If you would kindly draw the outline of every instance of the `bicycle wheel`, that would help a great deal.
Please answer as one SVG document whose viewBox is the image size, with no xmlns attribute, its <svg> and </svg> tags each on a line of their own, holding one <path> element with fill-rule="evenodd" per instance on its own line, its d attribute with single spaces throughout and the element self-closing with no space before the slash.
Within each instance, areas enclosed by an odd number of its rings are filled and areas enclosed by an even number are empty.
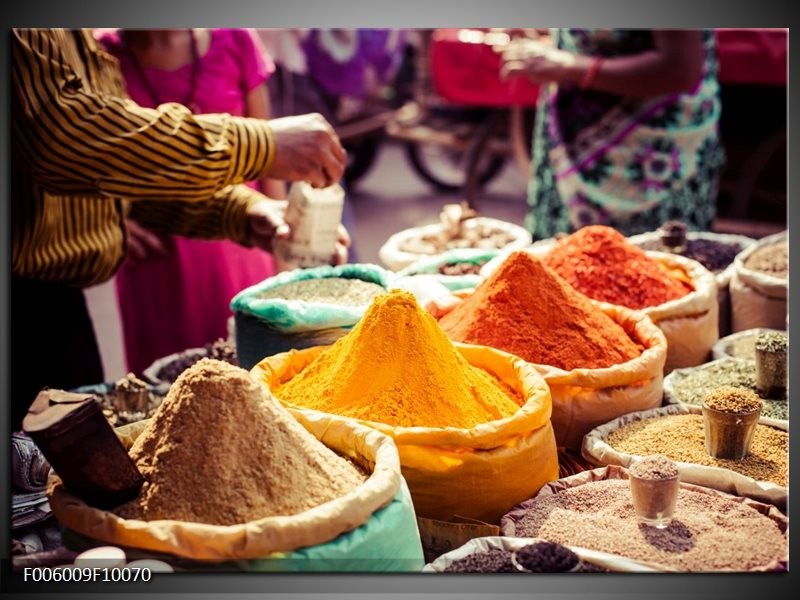
<svg viewBox="0 0 800 600">
<path fill-rule="evenodd" d="M 467 166 L 469 159 L 468 152 L 446 147 L 438 144 L 421 142 L 406 142 L 405 147 L 405 153 L 414 170 L 421 178 L 435 187 L 439 192 L 458 192 L 462 190 L 467 180 Z M 487 154 L 478 161 L 476 168 L 479 172 L 478 181 L 481 186 L 486 184 L 499 174 L 505 162 L 505 157 L 495 154 Z"/>
</svg>

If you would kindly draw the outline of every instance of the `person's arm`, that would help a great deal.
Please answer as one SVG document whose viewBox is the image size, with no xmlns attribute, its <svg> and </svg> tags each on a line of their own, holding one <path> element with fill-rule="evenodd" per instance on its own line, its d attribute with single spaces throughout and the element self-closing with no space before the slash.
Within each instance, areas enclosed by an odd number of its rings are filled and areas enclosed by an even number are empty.
<svg viewBox="0 0 800 600">
<path fill-rule="evenodd" d="M 30 161 L 32 175 L 45 188 L 57 192 L 89 192 L 137 200 L 149 198 L 206 199 L 228 185 L 265 176 L 268 172 L 277 178 L 289 180 L 304 179 L 321 188 L 339 179 L 344 168 L 344 151 L 330 125 L 319 114 L 268 121 L 223 115 L 195 115 L 179 104 L 166 104 L 154 109 L 141 107 L 129 100 L 89 89 L 64 57 L 68 47 L 80 48 L 69 36 L 90 34 L 48 29 L 14 29 L 12 43 L 13 127 L 23 128 L 17 139 L 25 139 L 26 158 Z"/>
<path fill-rule="evenodd" d="M 275 66 L 257 35 L 254 31 L 248 29 L 234 30 L 236 36 L 241 70 L 242 85 L 245 97 L 245 116 L 267 120 L 272 119 L 272 114 L 266 81 L 275 72 Z M 286 198 L 286 186 L 284 182 L 276 179 L 266 177 L 259 180 L 259 187 L 264 194 L 272 198 Z"/>
<path fill-rule="evenodd" d="M 592 56 L 569 53 L 565 51 L 529 43 L 525 54 L 513 48 L 503 55 L 501 74 L 505 76 L 525 75 L 534 83 L 547 83 L 568 84 L 630 97 L 643 98 L 672 93 L 690 92 L 700 80 L 703 65 L 702 34 L 701 30 L 653 30 L 654 48 L 635 55 L 599 59 Z"/>
<path fill-rule="evenodd" d="M 245 185 L 231 185 L 214 195 L 213 210 L 198 211 L 195 203 L 187 201 L 166 202 L 155 200 L 144 200 L 132 204 L 130 217 L 143 226 L 155 232 L 181 235 L 206 239 L 229 239 L 247 247 L 252 246 L 271 252 L 273 240 L 280 238 L 288 239 L 292 232 L 283 219 L 287 204 L 286 200 L 274 200 Z M 345 228 L 340 227 L 339 240 L 331 263 L 338 264 L 346 261 L 350 238 Z"/>
</svg>

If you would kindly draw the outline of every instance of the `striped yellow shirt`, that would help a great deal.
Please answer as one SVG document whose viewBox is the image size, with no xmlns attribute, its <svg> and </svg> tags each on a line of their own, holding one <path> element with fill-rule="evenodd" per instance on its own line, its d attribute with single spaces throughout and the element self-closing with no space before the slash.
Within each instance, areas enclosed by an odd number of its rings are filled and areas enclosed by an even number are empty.
<svg viewBox="0 0 800 600">
<path fill-rule="evenodd" d="M 154 109 L 141 107 L 126 97 L 122 75 L 115 60 L 98 46 L 90 32 L 55 29 L 16 29 L 12 31 L 12 142 L 11 197 L 12 271 L 15 276 L 79 286 L 93 285 L 111 277 L 125 255 L 124 218 L 130 214 L 153 226 L 159 220 L 163 231 L 208 239 L 228 238 L 246 245 L 248 233 L 244 212 L 261 195 L 241 183 L 266 176 L 274 150 L 268 122 L 223 114 L 195 115 L 179 104 L 169 103 Z"/>
</svg>

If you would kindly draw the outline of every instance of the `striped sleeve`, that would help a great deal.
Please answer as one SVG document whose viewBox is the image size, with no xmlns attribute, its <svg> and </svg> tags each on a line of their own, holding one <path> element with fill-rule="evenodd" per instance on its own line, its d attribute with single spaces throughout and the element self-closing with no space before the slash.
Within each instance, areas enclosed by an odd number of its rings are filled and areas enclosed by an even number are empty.
<svg viewBox="0 0 800 600">
<path fill-rule="evenodd" d="M 211 202 L 201 203 L 189 201 L 171 201 L 145 200 L 134 203 L 131 208 L 130 216 L 142 225 L 156 232 L 205 239 L 229 239 L 245 246 L 250 246 L 250 232 L 245 214 L 249 206 L 267 198 L 259 192 L 245 185 L 240 184 L 227 187 L 215 194 Z"/>
<path fill-rule="evenodd" d="M 88 77 L 69 66 L 64 45 L 54 30 L 40 29 L 13 29 L 12 79 L 19 110 L 14 114 L 21 119 L 31 145 L 30 158 L 32 175 L 44 188 L 55 191 L 83 189 L 108 196 L 141 199 L 173 198 L 187 200 L 207 199 L 229 185 L 265 177 L 274 151 L 270 129 L 266 121 L 226 115 L 194 115 L 185 107 L 172 103 L 153 109 L 138 106 L 132 101 L 93 86 Z"/>
</svg>

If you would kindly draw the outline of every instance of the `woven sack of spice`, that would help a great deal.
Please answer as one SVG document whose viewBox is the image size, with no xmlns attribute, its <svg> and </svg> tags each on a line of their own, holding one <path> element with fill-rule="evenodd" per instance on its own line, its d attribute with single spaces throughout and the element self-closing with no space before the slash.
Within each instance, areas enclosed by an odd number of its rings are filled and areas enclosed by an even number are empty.
<svg viewBox="0 0 800 600">
<path fill-rule="evenodd" d="M 549 386 L 553 401 L 553 413 L 551 418 L 559 446 L 576 449 L 580 449 L 583 437 L 596 426 L 626 413 L 660 406 L 662 401 L 663 367 L 667 354 L 667 344 L 664 334 L 647 316 L 639 312 L 603 303 L 595 303 L 626 331 L 632 339 L 643 347 L 641 355 L 627 362 L 602 369 L 575 369 L 567 371 L 546 365 L 535 365 Z"/>
<path fill-rule="evenodd" d="M 757 478 L 721 465 L 735 465 L 737 461 L 717 460 L 708 457 L 708 463 L 718 463 L 720 467 L 677 459 L 677 453 L 674 459 L 680 470 L 680 477 L 682 481 L 773 504 L 782 510 L 786 509 L 788 490 L 787 486 Z M 669 405 L 663 407 L 622 416 L 591 431 L 584 439 L 582 451 L 583 457 L 598 466 L 616 465 L 628 468 L 636 460 L 642 456 L 616 449 L 609 444 L 608 439 L 609 435 L 626 425 L 644 420 L 673 415 L 702 415 L 702 409 L 696 406 L 684 405 Z M 679 434 L 675 432 L 674 451 L 679 453 L 681 444 L 687 444 L 687 452 L 697 450 L 697 448 L 689 448 L 688 444 L 703 446 L 693 443 L 698 441 L 687 436 L 678 440 Z M 758 423 L 784 431 L 788 431 L 788 422 L 761 418 Z M 755 462 L 766 464 L 771 461 L 765 456 L 762 461 L 751 458 L 753 470 L 757 470 L 758 466 Z M 652 449 L 652 453 L 661 453 Z"/>
<path fill-rule="evenodd" d="M 342 292 L 341 302 L 323 298 L 322 294 L 327 293 L 323 285 L 308 288 L 307 298 L 278 296 L 279 290 L 305 282 L 327 279 L 335 280 L 338 284 L 342 280 L 352 280 L 374 285 L 374 293 L 387 286 L 390 274 L 379 266 L 368 264 L 348 264 L 335 267 L 325 266 L 284 272 L 243 290 L 232 299 L 231 308 L 235 317 L 236 345 L 239 364 L 248 370 L 264 357 L 288 350 L 330 344 L 343 335 L 360 319 L 371 299 L 362 291 L 358 291 L 364 298 L 349 298 Z"/>
<path fill-rule="evenodd" d="M 609 465 L 546 484 L 536 496 L 516 506 L 500 519 L 501 536 L 518 537 L 543 537 L 554 542 L 614 553 L 653 565 L 663 564 L 666 570 L 702 572 L 721 571 L 785 571 L 788 566 L 788 518 L 773 505 L 682 481 L 675 515 L 672 522 L 664 529 L 642 526 L 635 517 L 630 496 L 628 469 L 615 465 Z M 558 495 L 568 491 L 569 499 Z"/>
<path fill-rule="evenodd" d="M 722 386 L 730 386 L 744 388 L 758 393 L 756 385 L 756 364 L 754 360 L 734 357 L 723 357 L 695 367 L 675 370 L 664 378 L 664 405 L 680 404 L 699 407 L 707 394 Z M 789 404 L 785 397 L 776 398 L 762 397 L 761 422 L 781 427 L 788 426 L 788 418 Z"/>
<path fill-rule="evenodd" d="M 475 287 L 481 280 L 480 267 L 501 253 L 499 249 L 466 249 L 454 249 L 432 257 L 422 257 L 398 273 L 394 283 L 407 277 L 412 277 L 422 275 L 431 275 L 446 288 L 450 290 L 459 290 Z"/>
<path fill-rule="evenodd" d="M 120 518 L 113 513 L 91 507 L 65 489 L 57 475 L 51 475 L 48 486 L 50 505 L 61 526 L 97 541 L 202 561 L 211 561 L 237 569 L 265 571 L 293 571 L 316 570 L 339 571 L 418 571 L 424 563 L 411 497 L 400 473 L 397 449 L 388 437 L 366 427 L 317 414 L 303 416 L 302 425 L 328 447 L 368 468 L 372 472 L 367 480 L 350 493 L 295 515 L 267 517 L 235 525 L 218 525 L 172 520 L 145 521 Z M 150 422 L 141 421 L 118 429 L 116 434 L 129 449 Z M 198 490 L 199 497 L 208 491 Z"/>
<path fill-rule="evenodd" d="M 525 402 L 512 416 L 479 424 L 469 429 L 450 427 L 393 426 L 374 421 L 358 420 L 391 437 L 398 448 L 403 475 L 409 486 L 417 515 L 426 518 L 448 521 L 456 515 L 494 524 L 509 507 L 534 493 L 546 482 L 557 478 L 559 469 L 556 444 L 550 419 L 552 404 L 548 386 L 532 366 L 509 354 L 485 347 L 453 344 L 469 364 L 487 372 L 521 395 Z M 272 389 L 299 373 L 327 348 L 321 347 L 289 352 L 266 358 L 250 372 Z M 299 418 L 316 412 L 288 405 L 289 410 Z M 330 417 L 333 422 L 350 417 Z"/>
<path fill-rule="evenodd" d="M 423 568 L 423 572 L 438 573 L 447 572 L 452 569 L 451 565 L 469 556 L 500 550 L 510 554 L 515 551 L 529 545 L 544 541 L 539 538 L 492 536 L 485 536 L 470 540 L 461 546 L 438 557 Z M 582 565 L 586 567 L 588 572 L 594 566 L 598 571 L 615 572 L 628 572 L 632 573 L 645 572 L 651 573 L 660 571 L 660 569 L 621 556 L 574 546 L 567 547 L 579 557 Z M 515 568 L 508 558 L 499 571 L 495 570 L 483 570 L 479 568 L 461 572 L 514 572 Z"/>
<path fill-rule="evenodd" d="M 702 249 L 708 256 L 705 266 L 715 274 L 718 292 L 719 314 L 719 336 L 725 336 L 731 332 L 731 307 L 729 285 L 734 273 L 735 268 L 733 260 L 725 266 L 718 265 L 717 261 L 730 256 L 718 257 L 713 254 L 715 245 L 722 247 L 739 248 L 740 252 L 757 242 L 753 239 L 747 236 L 709 232 L 687 232 L 686 238 L 690 244 L 707 243 Z M 658 251 L 662 248 L 661 237 L 661 232 L 655 231 L 632 236 L 627 239 L 632 243 L 646 250 Z M 720 266 L 721 268 L 712 268 L 712 266 Z"/>
<path fill-rule="evenodd" d="M 763 238 L 736 256 L 734 263 L 734 272 L 730 285 L 732 320 L 732 331 L 736 332 L 760 327 L 785 330 L 787 324 L 788 306 L 788 281 L 787 256 L 774 257 L 775 263 L 770 265 L 767 257 L 762 268 L 755 269 L 752 262 L 756 254 L 780 244 L 788 244 L 787 231 Z"/>
<path fill-rule="evenodd" d="M 704 363 L 708 358 L 712 347 L 719 337 L 718 321 L 719 309 L 717 298 L 717 285 L 715 276 L 698 262 L 684 257 L 656 251 L 647 251 L 645 256 L 660 263 L 675 279 L 687 282 L 693 290 L 681 297 L 661 304 L 640 309 L 663 331 L 667 341 L 667 354 L 664 370 L 665 374 L 676 368 L 693 366 Z M 550 239 L 537 242 L 528 249 L 535 257 L 544 258 L 556 242 Z M 487 276 L 500 265 L 500 256 L 485 265 L 482 275 Z M 598 282 L 597 286 L 602 286 L 602 282 Z"/>
<path fill-rule="evenodd" d="M 531 234 L 521 226 L 501 220 L 485 217 L 473 217 L 459 224 L 455 231 L 450 231 L 441 223 L 432 224 L 406 229 L 391 235 L 381 247 L 379 251 L 380 260 L 391 270 L 397 272 L 407 268 L 418 260 L 433 257 L 456 248 L 473 248 L 485 250 L 504 249 L 522 249 L 531 243 Z"/>
<path fill-rule="evenodd" d="M 751 360 L 755 359 L 755 342 L 760 333 L 773 332 L 786 334 L 788 332 L 775 329 L 763 328 L 754 328 L 733 333 L 726 336 L 717 341 L 712 349 L 712 360 L 716 360 L 724 358 L 742 358 Z"/>
</svg>

